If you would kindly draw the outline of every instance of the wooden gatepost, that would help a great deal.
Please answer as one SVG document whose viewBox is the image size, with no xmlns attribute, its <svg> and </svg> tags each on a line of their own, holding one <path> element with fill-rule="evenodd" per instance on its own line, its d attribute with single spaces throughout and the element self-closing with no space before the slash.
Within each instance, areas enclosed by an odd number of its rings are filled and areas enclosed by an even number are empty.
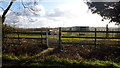
<svg viewBox="0 0 120 68">
<path fill-rule="evenodd" d="M 58 48 L 59 50 L 63 49 L 62 42 L 62 29 L 63 28 L 59 27 L 59 33 L 58 44 Z"/>
<path fill-rule="evenodd" d="M 106 26 L 106 40 L 109 36 L 108 31 L 108 23 Z"/>
<path fill-rule="evenodd" d="M 49 42 L 48 37 L 49 29 L 46 29 L 46 42 L 48 49 L 49 47 Z"/>
<path fill-rule="evenodd" d="M 97 29 L 95 27 L 95 40 L 94 44 L 96 48 L 97 42 L 96 44 L 97 40 L 96 42 L 97 37 L 96 39 L 97 35 Z"/>
</svg>

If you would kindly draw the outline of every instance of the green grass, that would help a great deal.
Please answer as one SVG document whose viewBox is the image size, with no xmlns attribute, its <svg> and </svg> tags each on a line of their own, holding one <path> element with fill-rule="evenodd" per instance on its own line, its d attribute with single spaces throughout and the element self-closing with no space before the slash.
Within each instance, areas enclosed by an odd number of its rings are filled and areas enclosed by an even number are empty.
<svg viewBox="0 0 120 68">
<path fill-rule="evenodd" d="M 28 38 L 41 38 L 41 35 L 29 34 L 19 34 L 20 39 L 21 38 L 25 38 L 23 37 Z M 16 34 L 7 34 L 6 37 L 13 37 L 17 38 L 19 36 Z M 49 35 L 49 39 L 55 39 L 59 37 L 56 35 Z M 46 37 L 44 34 L 42 37 Z"/>
<path fill-rule="evenodd" d="M 4 58 L 3 61 L 3 65 L 4 63 L 5 65 L 4 60 L 5 59 L 7 59 L 7 64 L 11 63 L 12 62 L 14 64 L 18 64 L 22 66 L 83 66 L 87 67 L 85 66 L 94 67 L 106 67 L 119 68 L 120 67 L 120 63 L 116 63 L 111 61 L 105 61 L 97 60 L 93 61 L 81 60 L 82 61 L 67 59 L 69 58 L 60 58 L 56 57 L 53 55 L 40 59 L 40 58 L 35 59 L 31 60 L 26 61 L 28 62 L 24 61 L 29 57 L 20 56 L 22 57 L 14 57 L 10 55 L 4 54 L 6 55 L 1 56 Z M 11 61 L 9 63 L 9 60 L 13 60 Z M 17 63 L 21 61 L 22 61 L 21 63 Z"/>
<path fill-rule="evenodd" d="M 94 37 L 95 35 L 95 33 L 91 32 L 93 33 L 89 32 L 89 33 L 80 32 L 80 34 L 85 34 L 83 35 L 79 35 L 79 31 L 78 33 L 61 33 L 65 36 L 75 36 L 88 37 Z M 106 33 L 97 33 L 97 37 L 105 37 L 106 35 Z M 115 33 L 109 33 L 109 37 L 114 37 L 115 35 Z"/>
<path fill-rule="evenodd" d="M 28 38 L 41 38 L 41 36 L 40 35 L 36 35 L 26 34 L 20 34 L 19 37 L 21 38 L 25 38 L 23 37 Z M 73 40 L 93 40 L 95 39 L 82 38 L 63 38 L 63 40 L 68 40 L 66 39 Z M 90 36 L 86 35 L 82 36 L 79 36 L 75 34 L 68 34 L 63 36 L 71 36 L 84 37 L 93 37 L 95 36 Z M 58 35 L 50 35 L 48 36 L 50 40 L 58 39 Z M 16 34 L 8 34 L 5 36 L 10 37 L 16 37 L 17 39 L 18 35 Z M 117 39 L 111 39 L 109 40 L 115 41 L 119 40 Z M 99 40 L 104 40 L 102 39 L 96 39 Z M 44 34 L 43 37 L 46 37 Z M 111 35 L 111 37 L 112 37 L 112 36 Z"/>
<path fill-rule="evenodd" d="M 20 37 L 31 38 L 41 38 L 41 36 L 39 35 L 34 35 L 24 34 L 20 34 L 19 37 L 22 38 Z M 10 37 L 18 37 L 18 35 L 16 34 L 8 34 L 5 36 Z M 44 36 L 43 35 L 43 37 L 44 37 Z"/>
<path fill-rule="evenodd" d="M 20 57 L 13 56 L 9 54 L 3 54 L 2 57 L 4 59 L 10 61 L 8 60 L 15 61 L 19 61 L 24 60 L 28 58 L 28 56 L 24 57 L 26 56 L 18 56 Z"/>
</svg>

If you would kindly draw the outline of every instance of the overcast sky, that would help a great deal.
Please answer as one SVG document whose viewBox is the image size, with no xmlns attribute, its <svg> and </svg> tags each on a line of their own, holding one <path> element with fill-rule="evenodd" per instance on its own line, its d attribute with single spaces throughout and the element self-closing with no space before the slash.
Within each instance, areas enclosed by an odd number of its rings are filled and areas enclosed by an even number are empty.
<svg viewBox="0 0 120 68">
<path fill-rule="evenodd" d="M 9 12 L 6 17 L 7 17 L 5 21 L 6 24 L 17 27 L 22 28 L 32 28 L 49 27 L 61 27 L 78 26 L 84 26 L 101 27 L 105 27 L 108 22 L 109 22 L 108 20 L 104 21 L 101 21 L 102 17 L 100 17 L 100 16 L 96 14 L 92 14 L 88 9 L 87 5 L 82 1 L 84 0 L 48 0 L 50 1 L 46 0 L 42 0 L 37 4 L 39 5 L 33 6 L 30 8 L 33 10 L 29 11 L 28 9 L 24 9 L 24 10 L 20 8 L 21 7 L 21 6 L 20 2 L 18 2 L 14 3 L 12 9 L 16 12 L 10 11 Z M 5 6 L 7 6 L 7 3 L 2 3 L 2 7 L 3 5 L 5 9 Z M 115 27 L 114 23 L 113 23 L 108 26 L 112 27 Z M 0 14 L 2 14 L 2 10 L 0 10 Z M 19 7 L 15 7 L 19 5 L 20 6 L 20 7 Z"/>
</svg>

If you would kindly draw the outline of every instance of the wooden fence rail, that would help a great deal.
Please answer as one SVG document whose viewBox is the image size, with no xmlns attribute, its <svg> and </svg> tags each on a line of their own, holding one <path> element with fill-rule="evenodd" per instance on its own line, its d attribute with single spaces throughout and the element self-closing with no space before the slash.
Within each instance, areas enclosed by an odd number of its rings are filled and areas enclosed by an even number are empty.
<svg viewBox="0 0 120 68">
<path fill-rule="evenodd" d="M 46 35 L 46 31 L 30 31 L 32 32 L 28 31 L 23 31 L 25 32 L 21 31 L 22 32 L 18 31 L 20 32 L 13 32 L 11 33 L 22 34 L 40 34 L 38 35 L 42 34 L 40 35 Z"/>
<path fill-rule="evenodd" d="M 93 33 L 96 32 L 94 31 L 69 31 L 71 30 L 65 31 L 65 30 L 61 32 L 82 32 L 91 33 L 89 32 Z M 120 33 L 120 31 L 108 31 L 108 33 Z M 98 33 L 106 33 L 106 31 L 96 31 Z"/>
<path fill-rule="evenodd" d="M 46 40 L 48 38 L 32 38 L 20 37 L 5 37 L 3 38 L 15 39 L 42 39 Z"/>
<path fill-rule="evenodd" d="M 106 37 L 108 38 L 104 37 L 83 37 L 71 36 L 62 36 L 62 38 L 84 38 L 93 39 L 97 38 L 95 39 L 120 39 L 119 37 Z"/>
</svg>

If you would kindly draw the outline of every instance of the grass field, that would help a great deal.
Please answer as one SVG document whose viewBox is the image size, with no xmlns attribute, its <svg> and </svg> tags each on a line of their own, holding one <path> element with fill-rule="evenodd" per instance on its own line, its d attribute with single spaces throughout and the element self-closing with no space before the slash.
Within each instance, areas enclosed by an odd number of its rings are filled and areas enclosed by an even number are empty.
<svg viewBox="0 0 120 68">
<path fill-rule="evenodd" d="M 85 35 L 80 35 L 77 33 L 62 33 L 62 36 L 71 36 L 75 37 L 73 36 L 78 37 L 95 37 L 95 36 L 94 33 L 80 33 Z M 19 37 L 32 38 L 41 38 L 41 35 L 35 34 L 19 34 Z M 104 33 L 97 33 L 97 36 L 96 37 L 106 37 L 106 34 Z M 18 34 L 7 34 L 6 37 L 18 37 Z M 55 39 L 59 36 L 57 35 L 49 35 L 49 39 L 53 38 L 52 39 L 54 38 Z M 109 36 L 110 37 L 115 37 L 115 34 L 110 33 Z M 81 38 L 78 40 L 91 40 L 93 39 L 89 39 Z M 44 35 L 42 35 L 42 37 L 47 37 Z M 99 39 L 97 40 L 101 40 L 103 39 Z M 117 40 L 119 39 L 114 39 Z M 70 39 L 70 38 L 69 37 L 69 39 Z M 112 38 L 112 40 L 113 40 L 113 39 Z"/>
</svg>

